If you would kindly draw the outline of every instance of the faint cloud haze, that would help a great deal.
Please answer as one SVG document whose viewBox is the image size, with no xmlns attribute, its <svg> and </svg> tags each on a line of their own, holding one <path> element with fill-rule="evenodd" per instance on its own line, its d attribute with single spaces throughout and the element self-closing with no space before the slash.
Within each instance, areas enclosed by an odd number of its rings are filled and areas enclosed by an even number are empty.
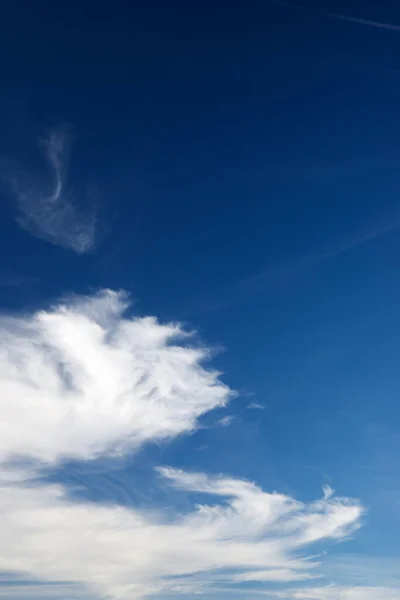
<svg viewBox="0 0 400 600">
<path fill-rule="evenodd" d="M 372 587 L 362 586 L 346 587 L 333 585 L 328 586 L 299 589 L 281 592 L 267 593 L 266 596 L 274 599 L 285 600 L 399 600 L 400 596 L 400 590 L 384 587 Z"/>
<path fill-rule="evenodd" d="M 19 214 L 17 221 L 20 226 L 32 235 L 59 246 L 70 249 L 79 254 L 87 253 L 93 250 L 96 244 L 96 212 L 93 207 L 80 207 L 67 186 L 67 173 L 68 159 L 71 143 L 71 136 L 66 126 L 50 130 L 46 138 L 39 140 L 39 146 L 42 150 L 50 172 L 50 180 L 48 184 L 38 178 L 23 170 L 19 170 L 18 174 L 7 178 L 12 191 L 15 196 Z"/>
<path fill-rule="evenodd" d="M 41 282 L 41 278 L 32 276 L 32 277 L 21 275 L 10 275 L 4 274 L 0 276 L 0 286 L 9 287 L 16 287 L 28 285 L 37 284 Z"/>
<path fill-rule="evenodd" d="M 265 410 L 265 406 L 260 403 L 255 402 L 251 402 L 247 405 L 247 409 L 254 410 Z"/>
<path fill-rule="evenodd" d="M 217 423 L 219 425 L 223 427 L 227 427 L 230 426 L 235 419 L 236 418 L 232 415 L 228 415 L 220 419 Z"/>
</svg>

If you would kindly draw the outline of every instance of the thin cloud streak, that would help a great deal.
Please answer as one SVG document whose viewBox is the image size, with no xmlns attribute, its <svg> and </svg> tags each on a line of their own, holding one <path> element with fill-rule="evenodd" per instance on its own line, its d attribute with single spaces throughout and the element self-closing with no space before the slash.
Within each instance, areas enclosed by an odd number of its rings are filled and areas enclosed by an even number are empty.
<svg viewBox="0 0 400 600">
<path fill-rule="evenodd" d="M 318 253 L 312 253 L 305 255 L 297 261 L 282 266 L 277 268 L 277 273 L 282 275 L 285 281 L 287 276 L 295 276 L 308 269 L 319 265 L 330 259 L 335 258 L 357 247 L 380 237 L 390 232 L 400 228 L 400 220 L 397 219 L 392 222 L 352 236 L 338 240 L 335 243 Z M 245 279 L 235 285 L 239 288 L 254 285 L 255 287 L 253 291 L 257 291 L 261 285 L 261 287 L 267 283 L 271 275 L 271 270 L 267 270 Z"/>
<path fill-rule="evenodd" d="M 215 297 L 204 301 L 201 305 L 193 309 L 188 316 L 192 316 L 204 312 L 219 310 L 245 301 L 250 297 L 262 290 L 275 288 L 292 280 L 311 269 L 329 260 L 337 257 L 355 248 L 400 228 L 400 220 L 397 215 L 391 221 L 377 227 L 373 227 L 369 230 L 337 240 L 329 246 L 319 252 L 312 252 L 304 255 L 298 259 L 279 264 L 243 279 L 225 288 Z"/>
<path fill-rule="evenodd" d="M 391 24 L 378 22 L 365 19 L 352 17 L 345 15 L 333 13 L 326 13 L 326 16 L 332 18 L 339 20 L 343 20 L 349 22 L 356 23 L 369 26 L 393 31 L 400 32 L 400 26 Z"/>
<path fill-rule="evenodd" d="M 316 10 L 314 8 L 282 1 L 278 0 L 271 0 L 272 4 L 288 8 L 291 8 L 309 12 L 333 19 L 340 20 L 362 25 L 398 32 L 400 32 L 400 25 L 398 25 L 365 19 L 346 15 L 338 13 L 333 13 Z"/>
</svg>

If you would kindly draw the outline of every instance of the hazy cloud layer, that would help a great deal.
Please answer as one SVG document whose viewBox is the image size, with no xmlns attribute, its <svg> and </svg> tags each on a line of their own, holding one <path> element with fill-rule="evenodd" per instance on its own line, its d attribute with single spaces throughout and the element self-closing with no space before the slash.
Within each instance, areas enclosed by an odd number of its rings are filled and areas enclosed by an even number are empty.
<svg viewBox="0 0 400 600">
<path fill-rule="evenodd" d="M 396 589 L 384 587 L 370 587 L 362 586 L 346 587 L 331 585 L 330 586 L 310 588 L 301 589 L 277 593 L 273 593 L 274 599 L 293 600 L 399 600 L 400 596 L 400 588 Z"/>
</svg>

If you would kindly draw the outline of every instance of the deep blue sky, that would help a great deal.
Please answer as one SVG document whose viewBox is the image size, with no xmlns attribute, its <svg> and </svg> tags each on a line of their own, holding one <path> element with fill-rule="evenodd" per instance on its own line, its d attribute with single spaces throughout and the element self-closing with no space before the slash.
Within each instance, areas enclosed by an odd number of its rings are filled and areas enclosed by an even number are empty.
<svg viewBox="0 0 400 600">
<path fill-rule="evenodd" d="M 128 289 L 140 314 L 155 314 L 162 319 L 184 320 L 212 345 L 226 348 L 213 361 L 231 387 L 251 395 L 240 396 L 218 416 L 235 415 L 231 427 L 199 431 L 195 440 L 183 438 L 162 451 L 165 462 L 248 478 L 308 500 L 327 482 L 341 493 L 362 498 L 370 510 L 368 524 L 346 550 L 398 557 L 398 542 L 392 531 L 399 527 L 399 385 L 400 283 L 399 276 L 400 32 L 336 19 L 310 11 L 260 1 L 186 0 L 98 3 L 3 2 L 0 11 L 0 153 L 5 174 L 19 163 L 46 172 L 35 143 L 45 130 L 61 123 L 70 124 L 75 134 L 68 179 L 78 198 L 87 186 L 100 205 L 99 220 L 103 240 L 96 252 L 83 257 L 30 236 L 15 224 L 15 205 L 5 189 L 1 192 L 0 251 L 2 258 L 0 300 L 3 309 L 24 310 L 41 306 L 68 292 L 89 292 L 100 287 Z M 383 23 L 400 24 L 400 5 L 395 1 L 307 0 L 307 7 Z M 250 400 L 265 405 L 264 411 L 245 409 Z M 10 278 L 28 280 L 10 286 Z"/>
</svg>

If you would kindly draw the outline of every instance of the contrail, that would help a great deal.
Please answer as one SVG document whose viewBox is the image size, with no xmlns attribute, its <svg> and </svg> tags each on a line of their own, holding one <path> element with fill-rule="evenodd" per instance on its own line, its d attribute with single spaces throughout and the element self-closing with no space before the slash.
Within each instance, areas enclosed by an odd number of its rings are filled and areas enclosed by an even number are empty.
<svg viewBox="0 0 400 600">
<path fill-rule="evenodd" d="M 355 248 L 387 234 L 400 229 L 400 215 L 390 215 L 385 222 L 373 227 L 352 234 L 334 242 L 318 252 L 310 252 L 285 263 L 278 264 L 223 288 L 214 298 L 205 298 L 197 303 L 188 310 L 183 310 L 183 318 L 191 318 L 195 315 L 211 311 L 217 311 L 245 301 L 250 297 L 262 290 L 276 288 L 287 283 L 328 260 L 333 259 Z"/>
<path fill-rule="evenodd" d="M 307 7 L 302 5 L 298 5 L 283 1 L 277 0 L 271 0 L 271 3 L 280 6 L 288 8 L 292 8 L 313 13 L 318 14 L 325 17 L 354 23 L 368 26 L 378 28 L 384 29 L 392 31 L 400 32 L 400 25 L 396 25 L 392 24 L 379 22 L 361 18 L 353 17 L 346 15 L 338 13 L 333 13 L 322 11 L 316 10 L 310 7 Z"/>
<path fill-rule="evenodd" d="M 378 22 L 365 19 L 357 18 L 335 13 L 325 13 L 326 16 L 336 19 L 350 22 L 357 23 L 369 26 L 388 30 L 400 32 L 400 26 L 391 24 Z"/>
</svg>

